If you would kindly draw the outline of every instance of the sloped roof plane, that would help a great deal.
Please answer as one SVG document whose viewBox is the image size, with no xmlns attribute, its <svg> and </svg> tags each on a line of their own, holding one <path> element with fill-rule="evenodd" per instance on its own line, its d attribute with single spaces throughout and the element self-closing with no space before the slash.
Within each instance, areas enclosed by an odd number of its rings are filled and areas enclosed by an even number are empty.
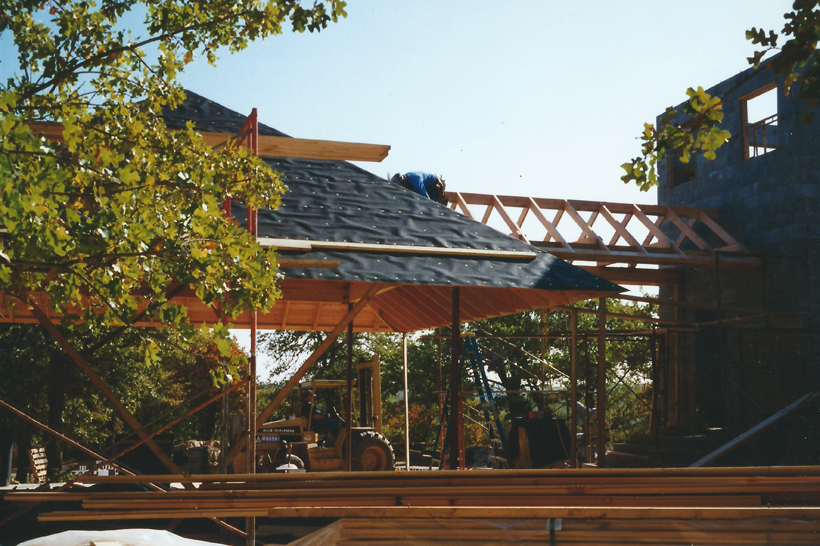
<svg viewBox="0 0 820 546">
<path fill-rule="evenodd" d="M 260 329 L 331 330 L 345 314 L 349 306 L 374 282 L 384 286 L 354 321 L 355 331 L 413 331 L 451 324 L 452 287 L 460 286 L 462 322 L 570 303 L 622 291 L 620 287 L 569 264 L 549 254 L 466 217 L 345 161 L 263 158 L 272 167 L 282 174 L 288 187 L 279 209 L 258 211 L 258 237 L 273 240 L 283 261 L 283 301 L 258 319 Z M 185 103 L 165 117 L 169 128 L 180 128 L 191 120 L 199 131 L 236 134 L 247 117 L 189 91 Z M 212 310 L 188 301 L 191 318 L 212 321 Z M 288 136 L 260 123 L 259 135 Z M 236 219 L 246 218 L 243 206 L 234 202 L 232 210 Z M 242 316 L 233 323 L 242 326 Z"/>
</svg>

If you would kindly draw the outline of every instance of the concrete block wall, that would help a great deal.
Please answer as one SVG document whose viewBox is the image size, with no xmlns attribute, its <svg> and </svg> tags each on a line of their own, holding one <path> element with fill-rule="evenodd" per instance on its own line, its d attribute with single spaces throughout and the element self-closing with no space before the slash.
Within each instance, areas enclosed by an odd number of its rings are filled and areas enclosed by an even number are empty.
<svg viewBox="0 0 820 546">
<path fill-rule="evenodd" d="M 773 413 L 820 384 L 820 321 L 813 318 L 820 315 L 820 111 L 806 123 L 804 104 L 785 94 L 781 82 L 777 82 L 778 149 L 757 157 L 744 159 L 741 98 L 775 81 L 770 71 L 754 73 L 750 68 L 707 90 L 713 95 L 723 97 L 725 117 L 722 126 L 734 135 L 717 153 L 717 160 L 709 161 L 699 156 L 694 161 L 694 179 L 673 186 L 669 181 L 667 157 L 659 163 L 660 182 L 658 204 L 717 209 L 720 225 L 747 248 L 761 257 L 764 266 L 756 270 L 721 269 L 718 276 L 713 268 L 684 270 L 680 293 L 682 300 L 715 306 L 718 299 L 718 277 L 723 306 L 764 312 L 805 312 L 805 330 L 801 332 L 761 327 L 751 329 L 723 328 L 720 337 L 713 329 L 682 335 L 680 342 L 680 425 L 691 428 L 722 427 L 741 431 L 761 420 L 761 413 Z M 694 322 L 713 321 L 704 312 L 681 311 L 682 320 Z M 672 288 L 662 288 L 661 297 L 672 297 Z M 662 315 L 671 316 L 672 309 L 662 309 Z"/>
</svg>

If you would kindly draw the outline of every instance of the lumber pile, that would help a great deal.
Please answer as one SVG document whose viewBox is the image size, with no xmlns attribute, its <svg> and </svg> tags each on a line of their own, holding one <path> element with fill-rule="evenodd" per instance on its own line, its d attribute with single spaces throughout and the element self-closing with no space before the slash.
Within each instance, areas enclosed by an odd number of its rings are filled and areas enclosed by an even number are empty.
<svg viewBox="0 0 820 546">
<path fill-rule="evenodd" d="M 724 545 L 817 544 L 820 528 L 816 522 L 780 522 L 774 526 L 770 522 L 729 520 L 704 522 L 681 520 L 658 521 L 624 520 L 571 520 L 495 519 L 473 520 L 458 519 L 446 520 L 413 519 L 391 520 L 352 518 L 338 520 L 330 528 L 305 537 L 288 546 L 334 545 L 339 546 L 373 546 L 377 544 L 389 544 L 399 546 L 444 544 L 499 545 L 519 544 L 528 545 L 628 545 L 639 544 L 688 545 L 719 544 Z"/>
<path fill-rule="evenodd" d="M 490 544 L 513 540 L 555 541 L 576 544 L 690 543 L 741 544 L 820 544 L 820 467 L 772 467 L 754 468 L 622 469 L 406 472 L 179 476 L 125 476 L 88 478 L 87 482 L 167 484 L 171 481 L 198 484 L 197 489 L 138 492 L 92 492 L 80 490 L 53 492 L 11 492 L 4 499 L 17 502 L 81 501 L 82 510 L 40 513 L 40 521 L 172 519 L 214 517 L 252 517 L 285 518 L 321 517 L 342 518 L 339 544 L 375 544 L 394 532 L 394 544 L 435 543 L 442 532 L 442 540 L 471 541 L 470 536 Z"/>
</svg>

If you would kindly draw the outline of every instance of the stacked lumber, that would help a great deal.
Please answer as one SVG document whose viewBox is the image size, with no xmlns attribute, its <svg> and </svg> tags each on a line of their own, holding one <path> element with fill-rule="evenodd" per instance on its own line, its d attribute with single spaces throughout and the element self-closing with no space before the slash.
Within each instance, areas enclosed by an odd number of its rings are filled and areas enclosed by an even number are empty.
<svg viewBox="0 0 820 546">
<path fill-rule="evenodd" d="M 442 532 L 457 542 L 472 534 L 491 543 L 511 540 L 549 540 L 577 544 L 587 543 L 608 544 L 647 542 L 640 537 L 652 537 L 651 543 L 733 543 L 820 544 L 820 467 L 771 467 L 755 468 L 621 469 L 405 472 L 379 473 L 337 473 L 245 475 L 88 477 L 88 483 L 198 483 L 197 489 L 117 493 L 85 491 L 37 492 L 11 492 L 4 497 L 8 501 L 30 502 L 53 501 L 81 501 L 83 510 L 40 513 L 40 521 L 172 519 L 214 517 L 250 517 L 289 518 L 318 517 L 343 518 L 340 544 L 374 544 L 389 534 L 386 530 L 395 528 L 396 544 L 431 541 Z M 524 521 L 511 527 L 498 521 Z M 506 535 L 508 527 L 521 535 Z"/>
<path fill-rule="evenodd" d="M 340 546 L 373 546 L 377 544 L 388 544 L 399 546 L 443 544 L 500 545 L 518 544 L 591 545 L 625 545 L 642 544 L 687 545 L 719 544 L 724 545 L 817 544 L 820 536 L 820 523 L 803 521 L 770 523 L 763 521 L 739 521 L 729 520 L 702 522 L 686 520 L 649 521 L 633 520 L 550 520 L 494 519 L 476 520 L 456 519 L 448 520 L 410 519 L 394 520 L 351 518 L 339 520 L 332 525 L 332 535 L 326 531 L 310 535 L 289 545 L 294 546 L 333 545 Z"/>
</svg>

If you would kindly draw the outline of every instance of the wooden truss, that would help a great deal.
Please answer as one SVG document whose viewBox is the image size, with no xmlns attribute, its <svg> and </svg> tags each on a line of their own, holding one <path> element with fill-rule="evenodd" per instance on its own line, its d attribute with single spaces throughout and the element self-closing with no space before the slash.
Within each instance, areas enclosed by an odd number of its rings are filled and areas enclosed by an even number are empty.
<svg viewBox="0 0 820 546">
<path fill-rule="evenodd" d="M 540 198 L 455 192 L 447 192 L 451 208 L 485 224 L 501 221 L 513 236 L 534 246 L 546 249 L 554 255 L 615 282 L 655 285 L 674 281 L 660 269 L 649 269 L 645 267 L 714 266 L 718 255 L 722 266 L 756 266 L 760 264 L 758 259 L 716 222 L 717 211 L 686 207 Z"/>
</svg>

